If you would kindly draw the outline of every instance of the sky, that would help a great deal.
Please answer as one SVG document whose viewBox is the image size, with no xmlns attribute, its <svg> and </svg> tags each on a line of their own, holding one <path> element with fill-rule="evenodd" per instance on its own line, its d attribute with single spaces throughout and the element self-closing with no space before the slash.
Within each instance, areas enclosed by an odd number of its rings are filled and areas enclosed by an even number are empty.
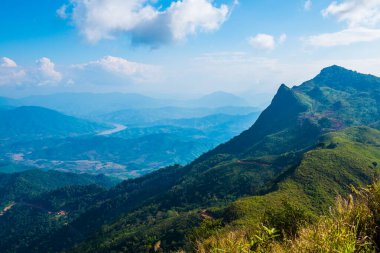
<svg viewBox="0 0 380 253">
<path fill-rule="evenodd" d="M 270 0 L 93 0 L 1 0 L 0 8 L 0 96 L 16 97 L 63 92 L 110 92 L 139 93 L 160 97 L 189 97 L 220 91 L 228 92 L 243 96 L 258 103 L 271 97 L 282 82 L 289 86 L 298 85 L 318 74 L 322 68 L 335 64 L 364 73 L 380 75 L 380 0 L 290 0 L 286 1 Z"/>
</svg>

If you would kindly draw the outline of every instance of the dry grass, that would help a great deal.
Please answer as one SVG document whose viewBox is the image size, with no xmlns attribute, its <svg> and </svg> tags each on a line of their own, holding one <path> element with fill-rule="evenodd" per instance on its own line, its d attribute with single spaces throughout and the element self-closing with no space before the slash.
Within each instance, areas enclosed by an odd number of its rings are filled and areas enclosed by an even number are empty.
<svg viewBox="0 0 380 253">
<path fill-rule="evenodd" d="M 266 227 L 262 225 L 253 232 L 252 229 L 241 229 L 218 234 L 211 237 L 204 241 L 197 243 L 197 253 L 244 253 L 257 252 L 261 253 L 272 252 L 271 249 L 275 242 L 275 238 L 279 237 L 278 231 Z"/>
<path fill-rule="evenodd" d="M 328 214 L 319 218 L 315 223 L 304 226 L 300 228 L 296 237 L 292 239 L 277 240 L 277 231 L 269 229 L 264 226 L 260 226 L 254 230 L 248 229 L 237 229 L 215 235 L 203 241 L 197 243 L 197 253 L 215 253 L 219 252 L 234 253 L 344 253 L 368 253 L 377 252 L 379 233 L 378 228 L 380 224 L 380 183 L 378 182 L 367 188 L 358 190 L 354 189 L 354 194 L 345 199 L 341 197 L 337 198 L 335 207 L 330 210 Z"/>
<path fill-rule="evenodd" d="M 286 247 L 288 252 L 297 252 L 301 253 L 305 252 L 321 252 L 340 252 L 344 253 L 355 252 L 374 252 L 374 245 L 372 242 L 372 238 L 366 235 L 367 229 L 367 222 L 370 221 L 370 211 L 367 206 L 361 203 L 355 204 L 351 196 L 348 200 L 338 197 L 336 204 L 336 208 L 332 210 L 330 215 L 319 219 L 317 223 L 300 229 L 299 234 L 297 238 L 287 243 Z"/>
</svg>

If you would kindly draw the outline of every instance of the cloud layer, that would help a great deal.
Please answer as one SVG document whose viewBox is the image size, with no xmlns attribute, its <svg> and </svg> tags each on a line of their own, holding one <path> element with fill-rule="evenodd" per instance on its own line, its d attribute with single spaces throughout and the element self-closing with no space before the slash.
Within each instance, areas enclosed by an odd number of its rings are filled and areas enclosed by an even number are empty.
<svg viewBox="0 0 380 253">
<path fill-rule="evenodd" d="M 113 86 L 128 85 L 133 83 L 136 84 L 146 82 L 155 82 L 161 79 L 161 68 L 158 66 L 146 64 L 130 61 L 124 58 L 111 56 L 107 56 L 98 60 L 92 61 L 86 63 L 67 66 L 60 66 L 59 71 L 51 58 L 43 57 L 35 61 L 35 65 L 29 66 L 20 66 L 13 60 L 7 57 L 0 58 L 0 86 L 23 86 L 27 87 L 48 86 L 70 86 L 84 83 L 94 85 Z"/>
<path fill-rule="evenodd" d="M 376 0 L 346 0 L 341 2 L 334 2 L 329 5 L 326 9 L 322 11 L 323 16 L 333 16 L 337 18 L 341 22 L 345 22 L 351 27 L 364 27 L 373 26 L 377 25 L 380 21 L 380 1 Z"/>
<path fill-rule="evenodd" d="M 83 76 L 93 75 L 97 76 L 100 72 L 106 73 L 114 77 L 109 79 L 113 80 L 118 79 L 120 83 L 127 84 L 127 81 L 140 82 L 147 82 L 155 80 L 159 76 L 160 68 L 156 66 L 134 62 L 120 57 L 107 56 L 103 58 L 95 61 L 91 61 L 87 63 L 74 65 L 70 68 L 77 72 L 81 72 L 78 76 L 85 75 Z"/>
<path fill-rule="evenodd" d="M 181 0 L 173 2 L 164 10 L 154 5 L 157 1 L 151 0 L 71 0 L 68 5 L 64 5 L 56 11 L 60 17 L 66 18 L 70 17 L 74 23 L 87 40 L 94 43 L 103 39 L 111 39 L 122 33 L 129 35 L 133 44 L 147 44 L 153 46 L 171 42 L 184 40 L 190 35 L 199 32 L 211 32 L 219 29 L 229 16 L 230 9 L 227 5 L 223 4 L 216 6 L 212 0 Z"/>
<path fill-rule="evenodd" d="M 7 57 L 3 57 L 0 64 L 0 86 L 19 86 L 30 85 L 34 86 L 49 85 L 54 85 L 61 82 L 63 79 L 63 75 L 55 69 L 55 65 L 49 58 L 43 57 L 37 60 L 35 66 L 25 67 L 19 66 L 14 60 Z"/>
<path fill-rule="evenodd" d="M 361 27 L 356 28 L 350 28 L 334 33 L 330 33 L 322 34 L 314 36 L 311 36 L 307 39 L 309 44 L 316 47 L 327 47 L 342 46 L 346 46 L 350 45 L 354 43 L 363 42 L 371 42 L 380 39 L 380 29 L 373 29 Z"/>
<path fill-rule="evenodd" d="M 346 28 L 340 31 L 332 33 L 328 33 L 311 36 L 305 40 L 311 45 L 318 47 L 328 47 L 350 45 L 354 43 L 375 41 L 380 39 L 380 30 L 378 26 L 380 22 L 380 0 L 345 0 L 340 2 L 333 1 L 326 9 L 322 10 L 322 14 L 325 18 L 332 17 L 336 18 L 338 22 L 342 22 L 346 24 Z"/>
</svg>

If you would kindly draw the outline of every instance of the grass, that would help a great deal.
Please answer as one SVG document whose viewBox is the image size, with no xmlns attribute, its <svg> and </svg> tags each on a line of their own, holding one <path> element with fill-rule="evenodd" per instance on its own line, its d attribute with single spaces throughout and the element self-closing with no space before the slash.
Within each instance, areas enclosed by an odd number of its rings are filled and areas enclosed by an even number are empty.
<svg viewBox="0 0 380 253">
<path fill-rule="evenodd" d="M 320 216 L 314 223 L 305 224 L 300 226 L 296 235 L 281 238 L 280 231 L 273 228 L 269 228 L 263 225 L 259 225 L 255 228 L 247 229 L 241 228 L 219 233 L 197 243 L 197 253 L 216 252 L 245 253 L 291 253 L 295 252 L 300 253 L 367 253 L 378 252 L 379 248 L 380 203 L 380 182 L 378 181 L 371 186 L 358 190 L 354 189 L 353 195 L 349 195 L 346 199 L 340 196 L 337 197 L 334 207 L 329 210 L 328 214 Z"/>
</svg>

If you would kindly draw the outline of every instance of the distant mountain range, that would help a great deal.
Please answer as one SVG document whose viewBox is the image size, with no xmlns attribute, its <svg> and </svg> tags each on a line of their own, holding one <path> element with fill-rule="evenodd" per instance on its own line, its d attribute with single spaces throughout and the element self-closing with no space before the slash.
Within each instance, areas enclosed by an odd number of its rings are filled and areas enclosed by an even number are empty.
<svg viewBox="0 0 380 253">
<path fill-rule="evenodd" d="M 9 139 L 13 141 L 20 139 L 34 139 L 54 137 L 63 137 L 76 136 L 88 134 L 91 134 L 107 127 L 101 125 L 69 116 L 67 116 L 52 110 L 40 107 L 30 106 L 23 106 L 21 107 L 4 109 L 0 109 L 0 139 L 6 140 Z"/>
<path fill-rule="evenodd" d="M 16 199 L 13 206 L 5 206 L 6 210 L 0 218 L 1 235 L 0 248 L 3 252 L 172 252 L 178 251 L 196 252 L 199 246 L 215 245 L 211 249 L 216 251 L 224 245 L 218 245 L 218 240 L 237 240 L 246 230 L 253 236 L 251 249 L 255 250 L 255 238 L 260 238 L 259 243 L 269 236 L 270 241 L 292 238 L 298 230 L 296 225 L 315 220 L 317 216 L 328 212 L 338 194 L 345 196 L 350 193 L 353 186 L 367 185 L 380 175 L 380 123 L 380 78 L 355 72 L 335 65 L 322 70 L 318 76 L 298 86 L 291 88 L 281 85 L 271 104 L 250 128 L 229 141 L 202 155 L 188 165 L 167 167 L 139 178 L 125 181 L 108 190 L 91 189 L 80 186 L 47 191 L 25 201 L 29 205 L 18 205 Z M 197 120 L 174 120 L 174 124 L 187 127 L 212 124 L 206 120 L 200 124 Z M 262 234 L 255 234 L 262 225 L 266 228 Z M 277 238 L 273 236 L 276 230 L 283 232 Z M 220 120 L 216 116 L 208 119 Z"/>
<path fill-rule="evenodd" d="M 255 113 L 261 111 L 253 107 L 244 107 L 230 106 L 228 107 L 209 108 L 201 107 L 194 108 L 176 107 L 148 108 L 142 109 L 129 109 L 103 114 L 93 117 L 93 119 L 102 122 L 114 122 L 131 126 L 152 126 L 165 124 L 166 120 L 202 118 L 214 115 L 240 116 Z"/>
<path fill-rule="evenodd" d="M 245 99 L 229 93 L 221 92 L 216 92 L 196 99 L 188 100 L 164 99 L 159 99 L 137 94 L 129 93 L 107 93 L 103 94 L 87 93 L 63 93 L 48 95 L 43 95 L 33 96 L 15 99 L 0 97 L 0 106 L 12 106 L 16 107 L 21 106 L 37 106 L 49 108 L 66 114 L 83 117 L 90 117 L 123 110 L 131 109 L 135 110 L 168 107 L 191 108 L 208 108 L 231 107 L 248 107 L 251 105 Z"/>
</svg>

